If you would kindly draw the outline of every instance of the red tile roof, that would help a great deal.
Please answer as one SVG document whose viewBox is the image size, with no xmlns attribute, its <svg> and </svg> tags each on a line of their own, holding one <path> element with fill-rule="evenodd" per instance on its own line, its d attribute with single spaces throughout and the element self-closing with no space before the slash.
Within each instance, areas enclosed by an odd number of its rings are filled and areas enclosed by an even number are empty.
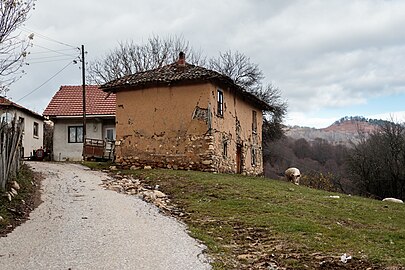
<svg viewBox="0 0 405 270">
<path fill-rule="evenodd" d="M 79 116 L 83 114 L 82 86 L 61 86 L 58 92 L 55 94 L 42 115 L 46 116 Z M 86 115 L 115 115 L 116 107 L 116 98 L 115 94 L 108 94 L 99 89 L 99 87 L 95 85 L 86 85 Z"/>
<path fill-rule="evenodd" d="M 7 109 L 12 108 L 17 109 L 26 113 L 30 115 L 39 119 L 43 119 L 43 116 L 40 115 L 18 104 L 13 102 L 10 100 L 4 97 L 1 97 L 0 95 L 0 109 Z"/>
</svg>

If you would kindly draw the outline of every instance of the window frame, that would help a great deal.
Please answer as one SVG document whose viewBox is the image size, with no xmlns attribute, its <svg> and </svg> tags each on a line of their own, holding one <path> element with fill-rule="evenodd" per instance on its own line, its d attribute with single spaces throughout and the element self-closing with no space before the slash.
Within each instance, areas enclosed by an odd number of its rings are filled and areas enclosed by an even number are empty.
<svg viewBox="0 0 405 270">
<path fill-rule="evenodd" d="M 224 94 L 222 90 L 221 89 L 217 89 L 217 116 L 222 117 L 224 116 Z"/>
<path fill-rule="evenodd" d="M 20 116 L 18 122 L 19 120 L 19 122 L 21 129 L 23 135 L 25 131 L 25 118 Z"/>
<path fill-rule="evenodd" d="M 222 144 L 223 148 L 223 158 L 227 158 L 228 156 L 228 141 L 226 140 L 224 140 Z"/>
<path fill-rule="evenodd" d="M 257 156 L 256 149 L 252 147 L 251 152 L 251 162 L 252 166 L 256 166 L 257 164 Z"/>
<path fill-rule="evenodd" d="M 253 134 L 257 134 L 257 111 L 253 110 L 252 111 L 252 132 Z"/>
<path fill-rule="evenodd" d="M 35 138 L 39 138 L 39 123 L 34 121 L 33 124 L 33 137 Z"/>
<path fill-rule="evenodd" d="M 84 138 L 83 129 L 83 126 L 68 126 L 68 143 L 83 143 Z M 78 137 L 78 130 L 81 129 L 82 131 L 81 141 Z M 74 128 L 74 137 L 75 137 L 73 141 L 71 139 L 71 129 L 73 130 Z"/>
<path fill-rule="evenodd" d="M 105 139 L 108 141 L 115 141 L 114 134 L 114 128 L 110 127 L 112 128 L 105 128 Z M 112 137 L 110 140 L 108 137 L 108 133 L 111 132 L 112 132 Z"/>
</svg>

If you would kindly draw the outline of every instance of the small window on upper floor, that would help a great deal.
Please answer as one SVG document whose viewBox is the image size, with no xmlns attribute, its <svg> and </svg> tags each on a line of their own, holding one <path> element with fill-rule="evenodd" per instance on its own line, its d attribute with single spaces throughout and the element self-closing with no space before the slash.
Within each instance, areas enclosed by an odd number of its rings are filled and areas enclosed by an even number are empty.
<svg viewBox="0 0 405 270">
<path fill-rule="evenodd" d="M 257 132 L 257 112 L 253 110 L 252 113 L 252 131 L 255 135 Z"/>
<path fill-rule="evenodd" d="M 223 94 L 222 90 L 218 89 L 217 92 L 217 116 L 223 117 L 224 109 L 224 103 Z"/>
<path fill-rule="evenodd" d="M 33 136 L 35 137 L 39 137 L 39 123 L 35 122 L 34 121 L 33 128 Z"/>
</svg>

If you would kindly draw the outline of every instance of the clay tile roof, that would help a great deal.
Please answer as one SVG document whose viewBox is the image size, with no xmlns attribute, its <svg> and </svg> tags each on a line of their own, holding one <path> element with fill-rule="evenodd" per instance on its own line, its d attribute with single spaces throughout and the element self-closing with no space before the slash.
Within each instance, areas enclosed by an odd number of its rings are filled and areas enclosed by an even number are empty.
<svg viewBox="0 0 405 270">
<path fill-rule="evenodd" d="M 234 83 L 230 78 L 219 73 L 205 68 L 186 63 L 181 65 L 174 63 L 156 69 L 140 72 L 117 79 L 107 83 L 101 86 L 102 89 L 115 89 L 130 86 L 147 86 L 151 84 L 170 84 L 178 82 L 187 82 L 199 81 L 218 80 L 232 84 Z"/>
<path fill-rule="evenodd" d="M 26 113 L 30 115 L 39 119 L 43 119 L 43 116 L 40 115 L 18 104 L 13 102 L 6 98 L 0 96 L 0 109 L 8 109 L 12 108 L 17 109 Z"/>
<path fill-rule="evenodd" d="M 232 79 L 215 71 L 207 69 L 206 68 L 186 63 L 183 64 L 175 63 L 158 68 L 125 76 L 121 78 L 106 83 L 100 87 L 103 91 L 115 93 L 121 89 L 129 87 L 134 88 L 145 88 L 149 86 L 166 85 L 172 85 L 178 83 L 188 83 L 208 81 L 213 82 L 226 84 L 237 91 L 243 96 L 261 108 L 271 110 L 271 106 L 266 103 L 234 83 Z"/>
<path fill-rule="evenodd" d="M 81 116 L 83 113 L 82 86 L 61 86 L 48 105 L 43 114 L 45 116 Z M 103 92 L 97 85 L 86 85 L 86 115 L 115 115 L 116 103 L 115 94 L 110 94 Z"/>
</svg>

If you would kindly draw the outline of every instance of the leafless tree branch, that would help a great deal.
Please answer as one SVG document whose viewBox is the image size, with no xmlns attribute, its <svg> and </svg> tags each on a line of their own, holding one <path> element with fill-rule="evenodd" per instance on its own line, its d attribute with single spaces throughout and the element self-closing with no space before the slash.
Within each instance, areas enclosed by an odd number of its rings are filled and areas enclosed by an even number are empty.
<svg viewBox="0 0 405 270">
<path fill-rule="evenodd" d="M 8 88 L 10 84 L 14 82 L 20 77 L 17 73 L 22 67 L 27 54 L 27 48 L 29 47 L 32 36 L 31 34 L 28 38 L 21 38 L 21 33 L 16 33 L 18 28 L 27 20 L 29 12 L 34 8 L 36 0 L 27 0 L 23 1 L 17 0 L 1 0 L 0 3 L 0 93 L 5 92 Z"/>
</svg>

